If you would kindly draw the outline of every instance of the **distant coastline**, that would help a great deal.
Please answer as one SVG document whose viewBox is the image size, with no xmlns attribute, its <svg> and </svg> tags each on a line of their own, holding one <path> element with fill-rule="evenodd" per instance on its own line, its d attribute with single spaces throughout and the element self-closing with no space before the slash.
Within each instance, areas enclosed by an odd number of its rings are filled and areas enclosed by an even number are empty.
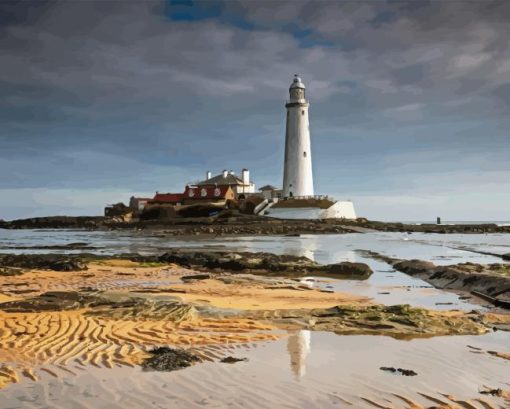
<svg viewBox="0 0 510 409">
<path fill-rule="evenodd" d="M 491 224 L 495 224 L 499 226 L 510 226 L 510 220 L 504 221 L 491 220 L 483 221 L 463 221 L 449 220 L 445 220 L 440 223 L 443 225 L 476 225 Z M 430 224 L 434 224 L 434 221 L 427 220 L 417 221 L 412 220 L 410 221 L 387 221 L 387 223 L 399 223 L 419 225 Z"/>
<path fill-rule="evenodd" d="M 280 219 L 262 216 L 246 215 L 226 210 L 209 217 L 165 217 L 154 220 L 120 221 L 116 218 L 100 216 L 82 216 L 78 217 L 62 216 L 44 217 L 6 221 L 0 221 L 0 229 L 73 229 L 96 230 L 124 230 L 128 229 L 143 230 L 164 230 L 166 234 L 181 236 L 189 235 L 193 236 L 242 235 L 289 235 L 312 234 L 351 233 L 361 233 L 373 231 L 420 233 L 459 234 L 502 233 L 510 233 L 510 222 L 444 222 L 440 224 L 417 222 L 409 222 L 405 223 L 376 221 L 360 218 L 354 220 L 340 219 Z"/>
</svg>

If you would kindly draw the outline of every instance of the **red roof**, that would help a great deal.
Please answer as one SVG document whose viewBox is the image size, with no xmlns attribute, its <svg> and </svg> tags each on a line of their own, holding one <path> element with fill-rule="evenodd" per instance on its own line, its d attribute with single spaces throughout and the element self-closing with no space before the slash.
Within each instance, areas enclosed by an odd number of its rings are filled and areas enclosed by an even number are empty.
<svg viewBox="0 0 510 409">
<path fill-rule="evenodd" d="M 172 203 L 176 203 L 183 200 L 184 196 L 182 193 L 156 193 L 152 201 L 155 202 Z"/>
<path fill-rule="evenodd" d="M 225 198 L 226 194 L 230 188 L 229 185 L 219 185 L 217 186 L 187 186 L 183 195 L 185 199 L 221 199 Z"/>
</svg>

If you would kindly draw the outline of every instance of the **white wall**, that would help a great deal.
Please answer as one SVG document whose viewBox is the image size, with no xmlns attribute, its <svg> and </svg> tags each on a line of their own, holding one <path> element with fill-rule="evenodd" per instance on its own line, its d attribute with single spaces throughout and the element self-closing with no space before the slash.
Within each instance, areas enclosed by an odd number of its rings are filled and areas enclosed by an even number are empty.
<svg viewBox="0 0 510 409">
<path fill-rule="evenodd" d="M 241 185 L 239 185 L 233 186 L 234 192 L 238 194 L 247 193 L 255 193 L 255 184 L 251 183 L 250 184 L 245 186 Z"/>
<path fill-rule="evenodd" d="M 335 218 L 356 219 L 356 216 L 353 203 L 349 201 L 338 201 L 327 209 L 321 209 L 317 207 L 303 208 L 273 208 L 269 209 L 267 216 L 277 218 L 300 219 L 314 219 Z"/>
<path fill-rule="evenodd" d="M 322 210 L 319 208 L 270 208 L 268 212 L 267 216 L 271 217 L 289 219 L 319 219 Z"/>
<path fill-rule="evenodd" d="M 323 210 L 322 218 L 339 218 L 352 219 L 356 219 L 356 214 L 354 208 L 353 203 L 349 201 L 337 201 L 331 206 L 327 209 Z"/>
<path fill-rule="evenodd" d="M 309 123 L 308 112 L 309 103 L 300 103 L 296 106 L 287 106 L 286 138 L 285 149 L 284 172 L 283 189 L 284 197 L 295 196 L 307 196 L 314 195 L 312 169 Z"/>
</svg>

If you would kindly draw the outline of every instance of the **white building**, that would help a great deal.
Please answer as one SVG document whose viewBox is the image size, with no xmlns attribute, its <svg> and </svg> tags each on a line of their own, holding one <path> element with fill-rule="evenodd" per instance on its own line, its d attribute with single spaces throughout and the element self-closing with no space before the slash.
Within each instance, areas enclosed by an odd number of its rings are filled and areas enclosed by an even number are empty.
<svg viewBox="0 0 510 409">
<path fill-rule="evenodd" d="M 284 162 L 283 197 L 293 197 L 314 196 L 310 136 L 308 110 L 309 104 L 305 97 L 305 87 L 298 75 L 295 75 L 293 82 L 289 88 L 290 99 L 285 105 L 287 110 L 286 125 L 285 155 Z"/>
<path fill-rule="evenodd" d="M 241 177 L 239 177 L 231 170 L 229 171 L 225 170 L 220 174 L 212 177 L 210 170 L 206 172 L 206 179 L 200 182 L 196 183 L 197 186 L 220 186 L 229 185 L 233 190 L 237 197 L 238 196 L 245 193 L 255 193 L 255 185 L 250 179 L 250 171 L 246 168 L 242 170 Z"/>
<path fill-rule="evenodd" d="M 331 218 L 356 219 L 356 215 L 352 201 L 335 201 L 332 205 L 326 208 L 314 207 L 282 207 L 278 208 L 278 204 L 268 210 L 267 215 L 271 217 L 286 219 L 326 219 Z"/>
<path fill-rule="evenodd" d="M 352 201 L 337 201 L 327 196 L 314 196 L 308 110 L 309 104 L 305 97 L 305 87 L 300 77 L 296 74 L 289 90 L 290 98 L 286 105 L 287 112 L 283 187 L 281 196 L 277 194 L 278 190 L 269 185 L 262 187 L 261 191 L 266 203 L 265 207 L 261 205 L 259 209 L 260 213 L 279 218 L 318 219 L 336 218 L 355 219 L 356 215 Z"/>
</svg>

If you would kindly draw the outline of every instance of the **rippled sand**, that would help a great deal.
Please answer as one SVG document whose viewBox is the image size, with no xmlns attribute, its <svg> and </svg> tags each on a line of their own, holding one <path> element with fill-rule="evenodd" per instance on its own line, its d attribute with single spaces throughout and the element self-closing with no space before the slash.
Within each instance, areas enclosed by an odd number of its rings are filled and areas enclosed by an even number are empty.
<svg viewBox="0 0 510 409">
<path fill-rule="evenodd" d="M 251 346 L 231 345 L 226 350 L 233 356 L 248 358 L 248 361 L 230 365 L 217 362 L 208 362 L 183 370 L 169 373 L 147 372 L 135 367 L 98 368 L 94 366 L 69 365 L 74 374 L 54 368 L 59 378 L 42 371 L 37 382 L 26 378 L 2 391 L 0 407 L 21 408 L 53 407 L 58 408 L 144 408 L 148 407 L 195 408 L 209 407 L 216 408 L 412 408 L 507 408 L 510 403 L 507 397 L 497 397 L 480 394 L 484 386 L 508 389 L 508 362 L 484 353 L 475 355 L 467 346 L 473 344 L 484 349 L 505 340 L 498 335 L 446 337 L 405 342 L 384 337 L 362 336 L 339 336 L 329 333 L 297 331 L 278 341 L 257 343 Z M 415 369 L 418 375 L 414 377 L 397 376 L 378 370 L 383 364 Z"/>
<path fill-rule="evenodd" d="M 509 333 L 493 333 L 483 336 L 438 337 L 425 340 L 402 341 L 380 336 L 346 336 L 295 329 L 285 332 L 261 319 L 235 318 L 228 310 L 252 310 L 254 316 L 265 311 L 283 311 L 294 308 L 324 308 L 339 305 L 369 305 L 368 298 L 349 293 L 320 291 L 316 289 L 288 288 L 289 282 L 282 279 L 281 283 L 257 281 L 241 275 L 230 281 L 212 279 L 183 283 L 180 277 L 197 272 L 170 265 L 142 265 L 127 261 L 114 260 L 90 264 L 88 270 L 77 272 L 31 271 L 20 276 L 0 277 L 0 302 L 36 296 L 47 291 L 61 290 L 68 291 L 91 287 L 112 293 L 131 294 L 152 299 L 184 301 L 163 318 L 154 311 L 148 311 L 142 316 L 130 315 L 108 307 L 82 310 L 0 313 L 0 389 L 0 407 L 122 408 L 169 407 L 181 408 L 210 407 L 276 408 L 283 407 L 328 408 L 346 407 L 361 408 L 509 408 Z M 143 371 L 138 365 L 149 356 L 148 351 L 159 344 L 188 348 L 202 357 L 205 362 L 177 372 L 161 373 Z M 403 377 L 381 371 L 380 366 L 393 366 L 416 370 L 416 377 Z M 250 359 L 234 364 L 219 363 L 219 359 L 228 355 Z M 432 314 L 440 318 L 462 316 L 462 312 L 437 312 Z M 508 317 L 487 313 L 492 322 L 508 323 Z M 480 391 L 499 388 L 502 396 L 483 395 Z M 222 316 L 207 314 L 209 308 L 213 310 L 227 308 Z M 190 305 L 203 309 L 199 315 Z"/>
</svg>

